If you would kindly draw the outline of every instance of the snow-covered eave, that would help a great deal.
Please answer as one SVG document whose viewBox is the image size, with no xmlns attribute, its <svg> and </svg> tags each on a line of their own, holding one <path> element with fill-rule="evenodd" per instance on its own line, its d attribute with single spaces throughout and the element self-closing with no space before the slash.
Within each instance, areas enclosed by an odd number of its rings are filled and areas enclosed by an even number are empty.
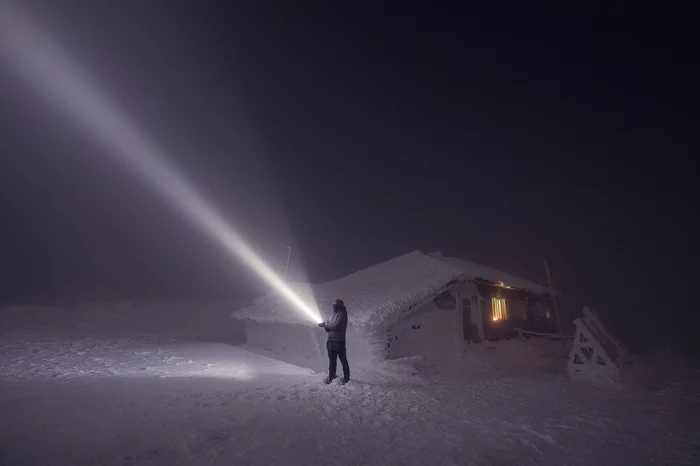
<svg viewBox="0 0 700 466">
<path fill-rule="evenodd" d="M 424 294 L 403 304 L 399 307 L 396 307 L 396 300 L 387 301 L 385 306 L 395 309 L 391 312 L 386 314 L 379 321 L 374 323 L 371 327 L 376 331 L 384 330 L 404 318 L 410 315 L 421 308 L 421 306 L 434 299 L 441 294 L 451 289 L 458 284 L 468 282 L 467 277 L 460 273 L 443 281 L 438 285 L 433 287 Z"/>
<path fill-rule="evenodd" d="M 551 295 L 561 295 L 560 290 L 552 289 L 550 294 L 550 288 L 535 282 L 514 276 L 499 270 L 488 267 L 469 261 L 452 257 L 443 256 L 440 252 L 426 254 L 431 258 L 448 264 L 464 272 L 466 275 L 474 280 L 482 280 L 485 284 L 489 284 L 495 286 L 500 286 L 504 288 L 522 291 L 538 296 Z"/>
<path fill-rule="evenodd" d="M 380 328 L 383 329 L 394 324 L 398 321 L 410 315 L 417 310 L 430 301 L 434 300 L 439 295 L 451 289 L 455 286 L 468 281 L 466 277 L 460 274 L 460 275 L 440 286 L 434 288 L 419 299 L 417 299 L 399 309 L 382 320 L 380 324 Z"/>
<path fill-rule="evenodd" d="M 543 286 L 531 287 L 527 287 L 511 285 L 502 281 L 493 281 L 477 277 L 467 280 L 475 283 L 523 292 L 539 297 L 552 296 L 550 295 L 561 296 L 562 292 L 556 289 L 551 290 Z"/>
</svg>

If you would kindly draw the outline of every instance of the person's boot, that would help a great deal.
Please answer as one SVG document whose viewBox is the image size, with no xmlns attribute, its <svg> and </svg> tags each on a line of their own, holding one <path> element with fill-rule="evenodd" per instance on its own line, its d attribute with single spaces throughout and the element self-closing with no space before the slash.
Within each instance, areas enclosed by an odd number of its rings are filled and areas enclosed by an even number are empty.
<svg viewBox="0 0 700 466">
<path fill-rule="evenodd" d="M 350 368 L 347 359 L 343 359 L 345 360 L 341 361 L 343 368 L 343 377 L 342 382 L 343 384 L 347 383 L 350 379 Z"/>
<path fill-rule="evenodd" d="M 333 382 L 331 381 L 336 378 L 335 377 L 331 377 L 329 376 L 325 378 L 324 382 L 325 384 L 329 384 Z"/>
</svg>

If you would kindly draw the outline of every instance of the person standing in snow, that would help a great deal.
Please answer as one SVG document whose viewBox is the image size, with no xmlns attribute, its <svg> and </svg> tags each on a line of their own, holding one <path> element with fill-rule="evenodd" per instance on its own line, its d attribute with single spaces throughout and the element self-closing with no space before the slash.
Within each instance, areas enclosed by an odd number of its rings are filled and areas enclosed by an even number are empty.
<svg viewBox="0 0 700 466">
<path fill-rule="evenodd" d="M 347 310 L 342 299 L 336 299 L 333 303 L 333 315 L 328 321 L 319 323 L 319 326 L 324 328 L 328 334 L 328 339 L 326 344 L 329 358 L 329 373 L 325 383 L 330 384 L 335 377 L 336 379 L 337 358 L 340 359 L 343 369 L 343 384 L 348 382 L 350 378 L 350 371 L 346 353 L 346 332 L 348 320 Z"/>
</svg>

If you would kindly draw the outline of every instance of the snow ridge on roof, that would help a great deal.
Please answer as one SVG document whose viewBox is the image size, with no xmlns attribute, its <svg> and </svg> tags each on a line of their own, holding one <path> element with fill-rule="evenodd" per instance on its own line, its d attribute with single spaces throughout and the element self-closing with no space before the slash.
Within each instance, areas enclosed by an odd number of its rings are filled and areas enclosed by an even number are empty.
<svg viewBox="0 0 700 466">
<path fill-rule="evenodd" d="M 473 262 L 450 257 L 444 257 L 439 253 L 432 253 L 427 255 L 436 260 L 438 260 L 450 265 L 462 271 L 469 278 L 480 279 L 495 282 L 502 282 L 506 285 L 513 286 L 538 294 L 545 294 L 549 292 L 549 288 L 533 282 L 513 276 L 501 271 L 480 265 Z"/>
</svg>

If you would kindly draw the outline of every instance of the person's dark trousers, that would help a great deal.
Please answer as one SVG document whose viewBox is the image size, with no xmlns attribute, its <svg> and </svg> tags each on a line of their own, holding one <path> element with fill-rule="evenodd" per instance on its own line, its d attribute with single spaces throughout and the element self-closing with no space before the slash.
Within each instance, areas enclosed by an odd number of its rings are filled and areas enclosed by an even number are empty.
<svg viewBox="0 0 700 466">
<path fill-rule="evenodd" d="M 346 346 L 344 341 L 332 341 L 328 340 L 326 344 L 329 358 L 329 381 L 333 380 L 336 376 L 337 362 L 337 358 L 340 359 L 343 370 L 344 381 L 350 380 L 350 371 L 346 353 Z"/>
</svg>

